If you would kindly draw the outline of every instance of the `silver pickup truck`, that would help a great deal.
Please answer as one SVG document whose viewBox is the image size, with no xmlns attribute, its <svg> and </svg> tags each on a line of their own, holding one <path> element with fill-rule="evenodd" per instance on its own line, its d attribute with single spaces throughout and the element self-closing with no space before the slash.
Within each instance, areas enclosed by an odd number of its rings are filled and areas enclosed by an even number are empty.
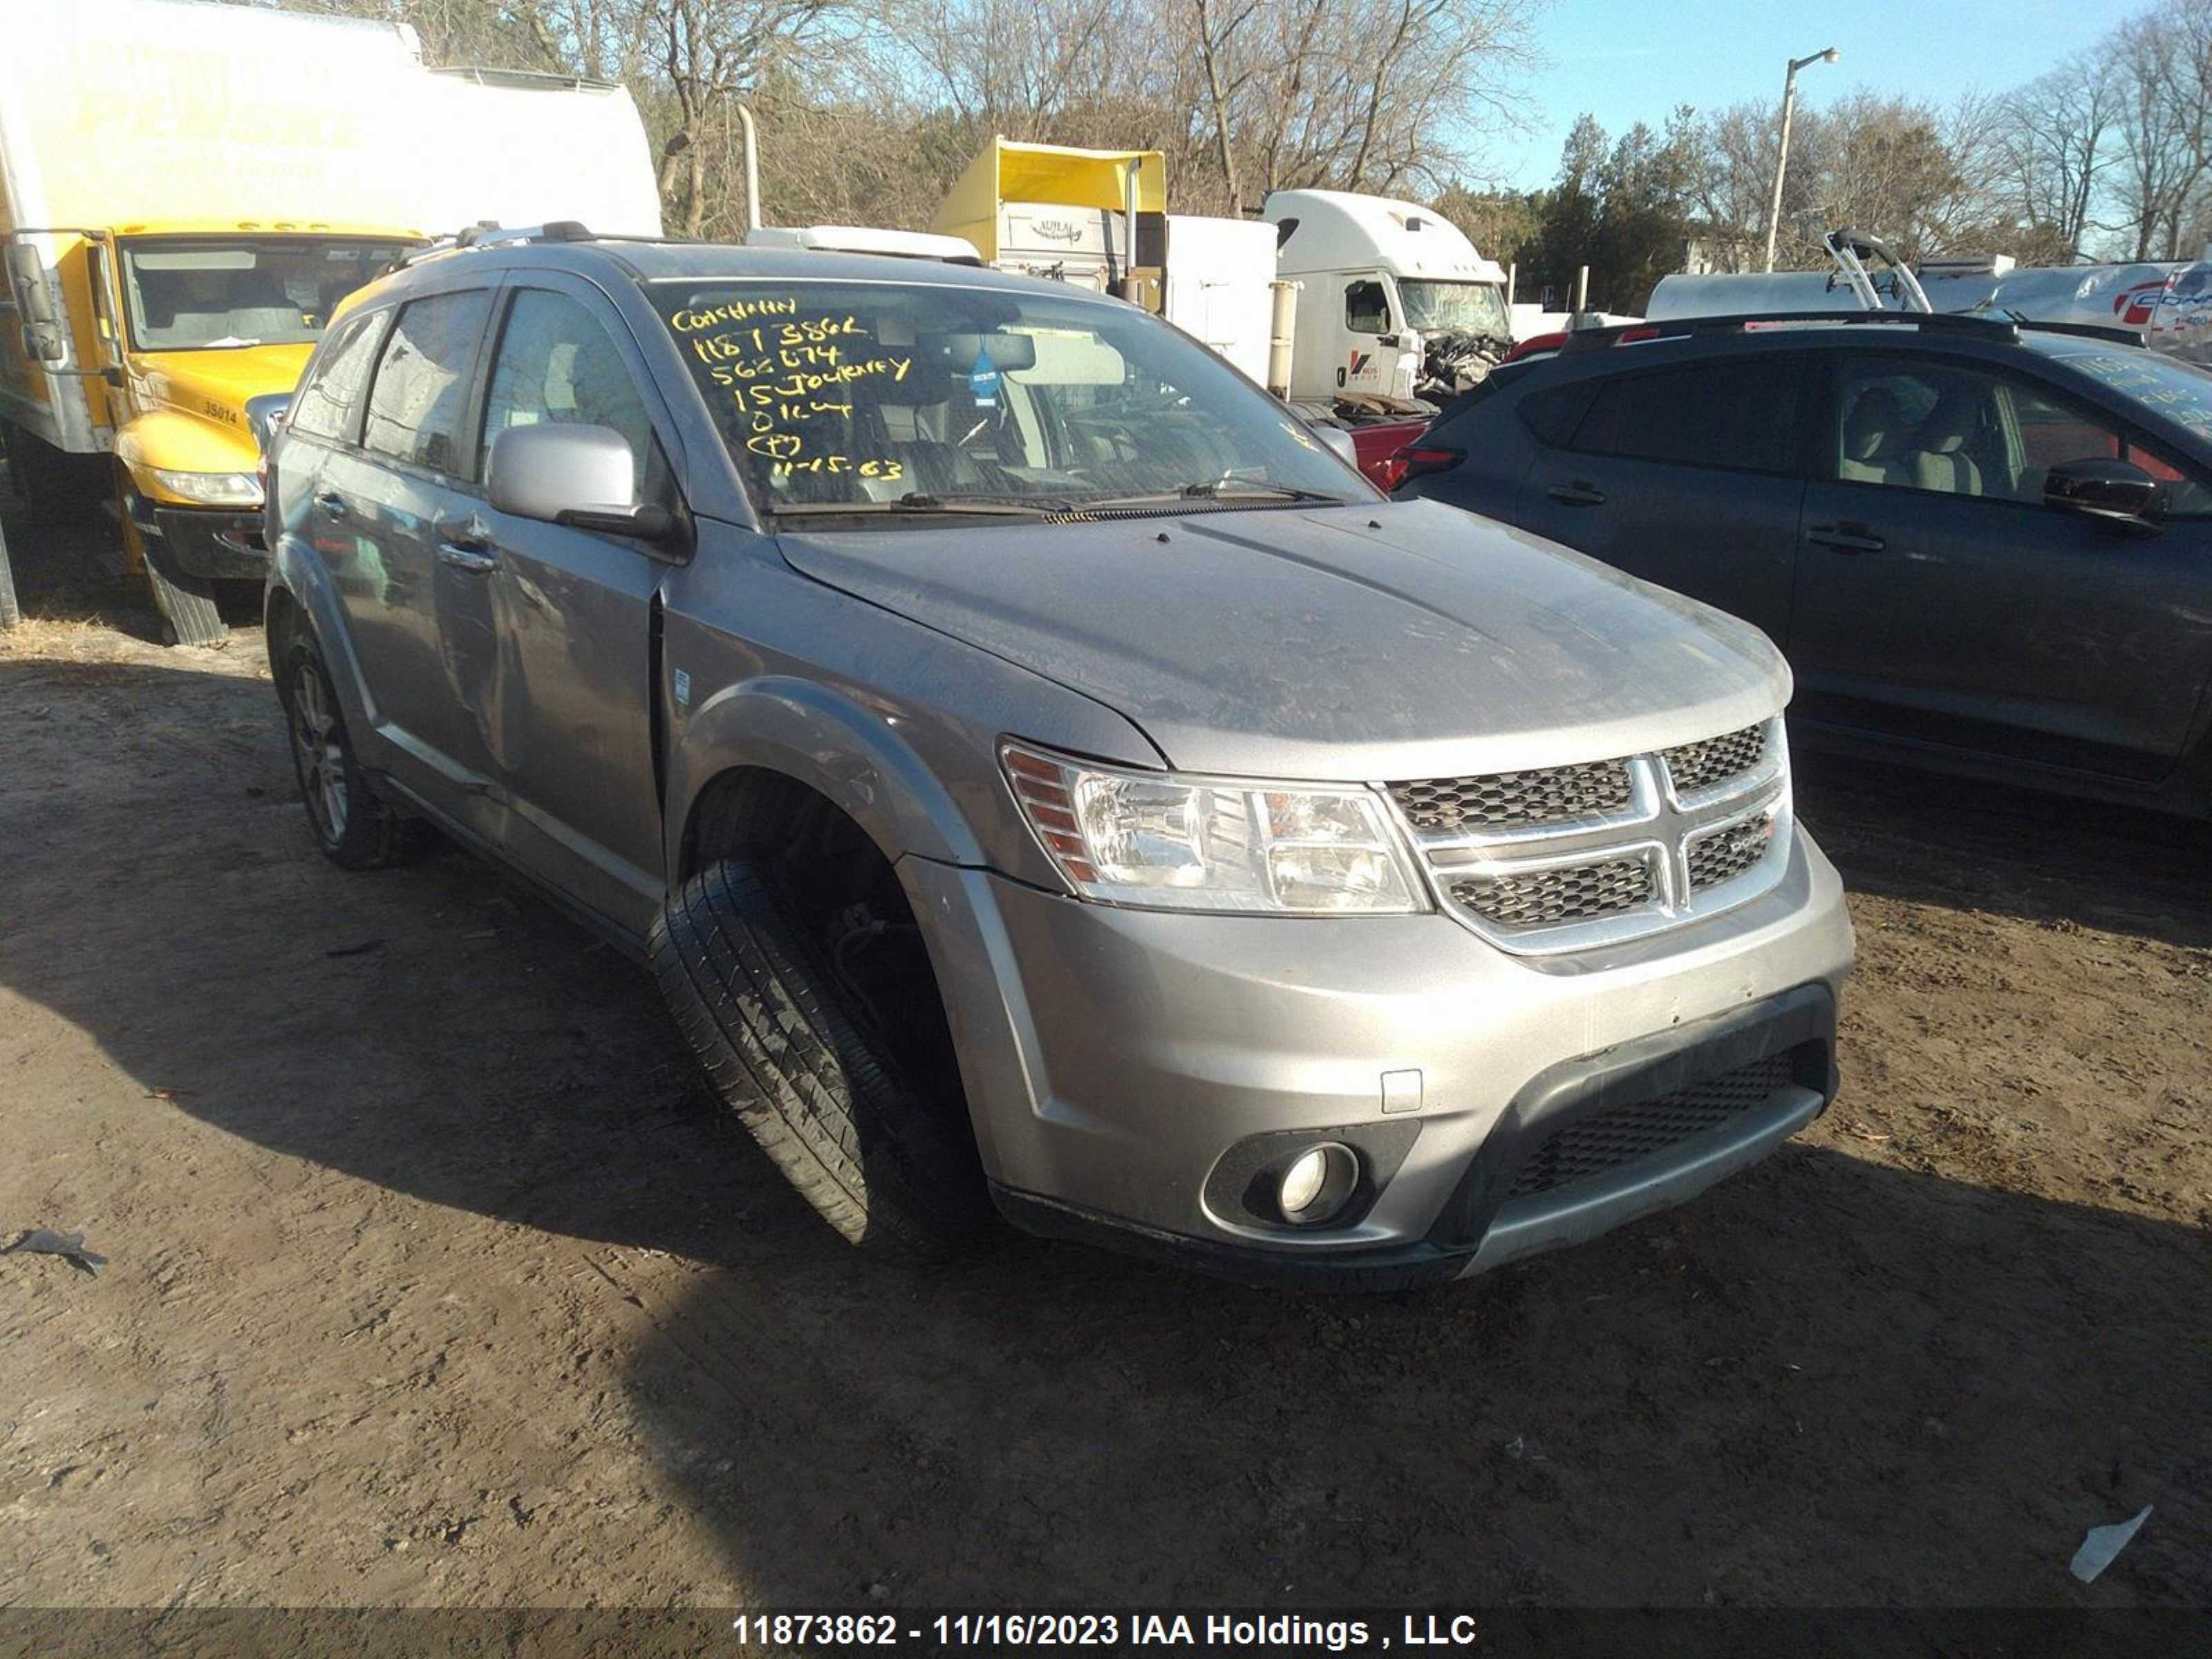
<svg viewBox="0 0 2212 1659">
<path fill-rule="evenodd" d="M 329 330 L 270 449 L 266 640 L 314 833 L 338 865 L 370 869 L 416 854 L 431 826 L 509 866 L 651 967 L 716 1091 L 826 1220 L 863 1247 L 928 1258 L 1005 1218 L 1258 1280 L 1377 1289 L 1443 1279 L 1575 1240 L 1684 1198 L 1771 1152 L 1833 1097 L 1836 998 L 1853 948 L 1837 875 L 1792 816 L 1781 659 L 1756 629 L 1534 538 L 1437 505 L 1382 500 L 1320 435 L 1188 337 L 1133 307 L 1054 284 L 931 262 L 594 239 L 577 226 L 423 256 L 362 291 Z"/>
</svg>

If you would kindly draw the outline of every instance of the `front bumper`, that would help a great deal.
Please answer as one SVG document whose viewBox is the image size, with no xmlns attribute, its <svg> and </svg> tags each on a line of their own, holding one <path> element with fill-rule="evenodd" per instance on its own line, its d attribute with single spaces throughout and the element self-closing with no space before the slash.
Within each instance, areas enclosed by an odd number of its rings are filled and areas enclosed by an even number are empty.
<svg viewBox="0 0 2212 1659">
<path fill-rule="evenodd" d="M 140 526 L 159 535 L 175 567 L 190 574 L 210 579 L 264 580 L 269 567 L 261 511 L 163 507 L 142 507 L 151 521 Z"/>
<path fill-rule="evenodd" d="M 1835 872 L 1801 830 L 1784 878 L 1769 893 L 1727 914 L 1608 950 L 1543 960 L 1509 957 L 1440 915 L 1331 920 L 1175 915 L 1083 904 L 988 873 L 907 860 L 899 866 L 934 954 L 988 1172 L 1008 1217 L 1033 1231 L 1093 1237 L 1248 1279 L 1373 1286 L 1449 1278 L 1579 1239 L 1683 1199 L 1773 1149 L 1832 1098 L 1835 996 L 1851 959 L 1851 934 Z M 1528 1159 L 1562 1129 L 1634 1103 L 1656 1100 L 1756 1062 L 1772 1087 L 1726 1117 L 1638 1158 L 1550 1190 L 1514 1192 Z M 1352 1144 L 1380 1176 L 1346 1224 L 1294 1230 L 1239 1206 L 1218 1174 L 1252 1138 L 1288 1132 Z M 1419 1072 L 1418 1104 L 1409 1104 L 1406 1073 Z"/>
</svg>

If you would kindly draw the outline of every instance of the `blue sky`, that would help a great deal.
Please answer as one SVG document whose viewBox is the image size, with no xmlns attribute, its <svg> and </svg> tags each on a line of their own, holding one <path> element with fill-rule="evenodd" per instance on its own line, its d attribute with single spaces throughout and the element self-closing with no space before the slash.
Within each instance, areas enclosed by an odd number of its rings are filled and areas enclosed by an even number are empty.
<svg viewBox="0 0 2212 1659">
<path fill-rule="evenodd" d="M 1946 104 L 1966 88 L 2004 91 L 2094 43 L 2139 6 L 2116 0 L 1558 0 L 1536 19 L 1534 39 L 1550 63 L 1528 86 L 1535 121 L 1525 136 L 1498 135 L 1487 146 L 1492 169 L 1514 188 L 1534 188 L 1551 182 L 1565 136 L 1577 113 L 1589 110 L 1613 135 L 1642 120 L 1657 129 L 1677 102 L 1711 111 L 1747 99 L 1779 97 L 1787 61 L 1833 45 L 1841 50 L 1838 64 L 1809 65 L 1799 76 L 1800 108 L 1819 107 L 1860 86 Z"/>
</svg>

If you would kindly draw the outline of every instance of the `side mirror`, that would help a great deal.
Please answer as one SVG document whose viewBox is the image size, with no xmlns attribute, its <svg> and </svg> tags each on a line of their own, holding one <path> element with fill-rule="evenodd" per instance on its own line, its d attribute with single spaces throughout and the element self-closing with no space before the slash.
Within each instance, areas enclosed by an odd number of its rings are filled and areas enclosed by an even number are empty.
<svg viewBox="0 0 2212 1659">
<path fill-rule="evenodd" d="M 46 271 L 36 248 L 26 240 L 10 239 L 6 244 L 5 262 L 9 289 L 21 319 L 22 354 L 30 361 L 49 367 L 66 364 L 70 356 L 69 342 L 48 290 Z"/>
<path fill-rule="evenodd" d="M 1335 425 L 1316 422 L 1310 426 L 1315 435 L 1329 449 L 1347 465 L 1357 468 L 1358 465 L 1357 447 L 1350 433 L 1342 428 Z"/>
<path fill-rule="evenodd" d="M 2090 458 L 2057 464 L 2047 470 L 2043 497 L 2046 507 L 2126 526 L 2148 528 L 2161 516 L 2165 503 L 2165 488 L 2140 466 L 2109 458 Z"/>
<path fill-rule="evenodd" d="M 271 392 L 256 395 L 245 400 L 244 409 L 249 428 L 262 454 L 266 457 L 270 452 L 274 439 L 288 413 L 293 394 L 289 392 Z"/>
<path fill-rule="evenodd" d="M 486 482 L 492 507 L 501 514 L 655 542 L 671 535 L 676 521 L 667 507 L 639 501 L 634 482 L 632 453 L 627 440 L 609 428 L 583 424 L 539 424 L 509 428 L 496 434 L 490 449 Z"/>
</svg>

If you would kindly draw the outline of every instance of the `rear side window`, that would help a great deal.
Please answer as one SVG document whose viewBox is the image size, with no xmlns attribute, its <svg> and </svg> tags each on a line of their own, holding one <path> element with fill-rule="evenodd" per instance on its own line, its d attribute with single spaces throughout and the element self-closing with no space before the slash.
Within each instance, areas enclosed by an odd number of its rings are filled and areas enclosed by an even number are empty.
<svg viewBox="0 0 2212 1659">
<path fill-rule="evenodd" d="M 1584 382 L 1559 386 L 1534 392 L 1522 400 L 1519 411 L 1524 422 L 1540 441 L 1553 447 L 1565 446 L 1591 394 L 1590 384 Z"/>
<path fill-rule="evenodd" d="M 489 293 L 478 289 L 430 296 L 402 308 L 380 359 L 369 400 L 363 441 L 368 449 L 397 459 L 460 477 L 467 466 L 460 434 L 472 359 L 489 309 Z"/>
<path fill-rule="evenodd" d="M 1773 472 L 1794 470 L 1793 436 L 1796 428 L 1800 361 L 1795 357 L 1764 357 L 1621 376 L 1601 382 L 1569 447 L 1578 451 L 1692 465 Z"/>
<path fill-rule="evenodd" d="M 324 439 L 349 442 L 357 428 L 359 405 L 373 362 L 378 313 L 358 317 L 344 325 L 331 349 L 324 354 L 318 373 L 293 401 L 286 416 L 286 425 L 294 431 Z"/>
</svg>

